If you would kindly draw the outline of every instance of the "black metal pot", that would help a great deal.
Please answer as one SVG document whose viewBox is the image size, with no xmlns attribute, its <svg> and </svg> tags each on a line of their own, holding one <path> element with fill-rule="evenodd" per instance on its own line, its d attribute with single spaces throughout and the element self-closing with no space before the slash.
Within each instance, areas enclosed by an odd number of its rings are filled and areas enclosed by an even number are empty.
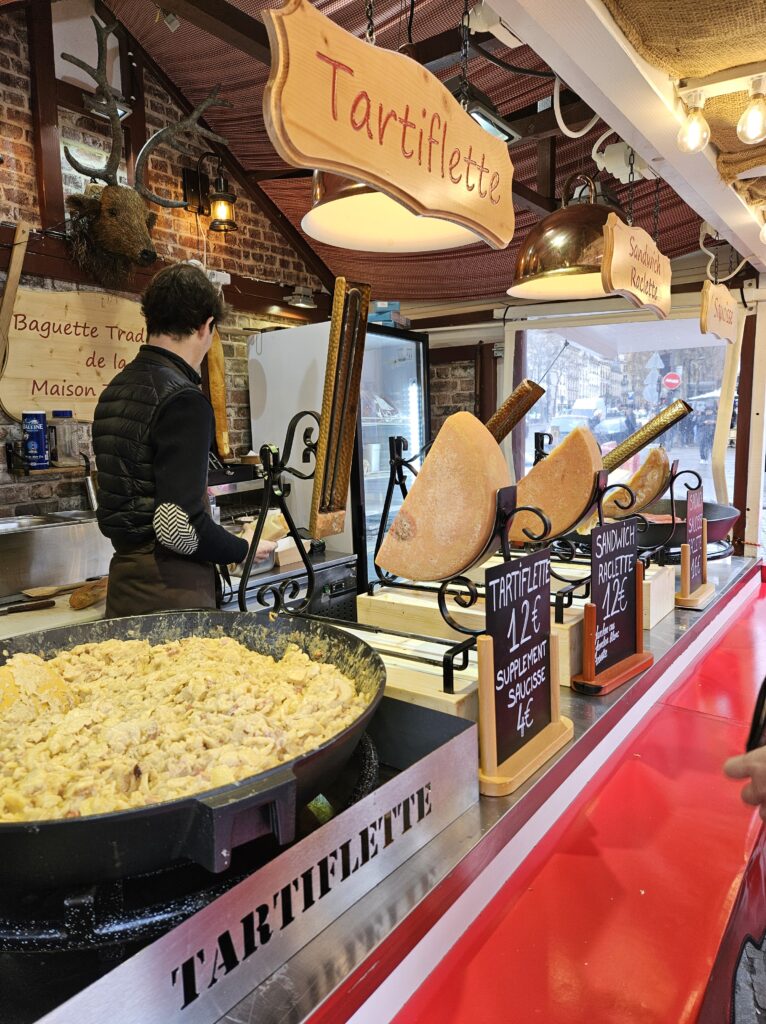
<svg viewBox="0 0 766 1024">
<path fill-rule="evenodd" d="M 707 522 L 707 543 L 724 541 L 739 517 L 739 511 L 734 507 L 705 501 L 703 505 L 703 515 Z M 661 544 L 668 535 L 670 523 L 649 523 L 647 530 L 638 534 L 640 547 L 650 547 Z M 676 516 L 684 521 L 676 524 L 667 546 L 671 548 L 679 548 L 686 540 L 686 500 L 676 500 Z M 658 500 L 643 510 L 646 514 L 671 515 L 671 502 L 667 500 Z"/>
<path fill-rule="evenodd" d="M 22 886 L 36 889 L 125 877 L 188 860 L 216 873 L 227 868 L 233 848 L 272 831 L 282 845 L 294 839 L 296 808 L 321 792 L 346 764 L 383 695 L 386 669 L 377 653 L 364 642 L 327 625 L 286 617 L 269 618 L 268 613 L 237 613 L 217 611 L 185 611 L 99 621 L 23 635 L 1 642 L 0 664 L 17 652 L 35 653 L 47 658 L 79 644 L 114 639 L 146 639 L 157 644 L 193 635 L 200 637 L 231 636 L 255 651 L 280 658 L 288 644 L 294 643 L 311 657 L 334 664 L 372 700 L 353 724 L 313 751 L 260 774 L 202 794 L 133 810 L 79 818 L 0 824 L 0 887 Z"/>
</svg>

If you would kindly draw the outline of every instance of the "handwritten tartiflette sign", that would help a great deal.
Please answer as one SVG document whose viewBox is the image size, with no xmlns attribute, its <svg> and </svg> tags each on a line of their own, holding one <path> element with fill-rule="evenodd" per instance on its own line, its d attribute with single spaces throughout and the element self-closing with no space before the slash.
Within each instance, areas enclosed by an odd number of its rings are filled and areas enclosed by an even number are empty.
<svg viewBox="0 0 766 1024">
<path fill-rule="evenodd" d="M 602 284 L 607 294 L 621 294 L 635 306 L 651 308 L 662 318 L 668 317 L 671 307 L 671 268 L 669 258 L 662 254 L 649 234 L 640 227 L 627 225 L 615 213 L 610 213 L 604 228 L 604 254 L 602 264 Z"/>
<path fill-rule="evenodd" d="M 272 143 L 282 159 L 293 165 L 337 173 L 368 184 L 392 196 L 418 215 L 438 216 L 471 229 L 495 248 L 505 248 L 515 233 L 512 188 L 513 167 L 506 144 L 481 129 L 436 77 L 415 61 L 402 54 L 371 45 L 340 28 L 304 0 L 288 0 L 283 9 L 263 11 L 272 51 L 271 71 L 264 95 L 264 119 Z"/>
<path fill-rule="evenodd" d="M 729 290 L 723 285 L 707 281 L 703 284 L 700 314 L 700 329 L 703 334 L 710 333 L 722 340 L 733 343 L 737 340 L 738 325 L 737 302 Z"/>
<path fill-rule="evenodd" d="M 20 288 L 17 294 L 9 332 L 9 347 L 6 368 L 0 382 L 0 405 L 9 416 L 20 421 L 23 410 L 42 410 L 49 413 L 57 409 L 70 409 L 80 421 L 92 421 L 95 407 L 102 390 L 115 374 L 134 358 L 145 339 L 145 326 L 139 303 L 100 292 L 48 291 Z"/>
</svg>

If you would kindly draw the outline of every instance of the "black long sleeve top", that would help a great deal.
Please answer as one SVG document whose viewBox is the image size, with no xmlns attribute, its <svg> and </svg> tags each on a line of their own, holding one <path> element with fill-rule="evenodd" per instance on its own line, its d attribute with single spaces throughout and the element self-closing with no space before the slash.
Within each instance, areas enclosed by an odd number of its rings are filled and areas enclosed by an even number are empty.
<svg viewBox="0 0 766 1024">
<path fill-rule="evenodd" d="M 243 561 L 247 553 L 247 542 L 231 534 L 212 520 L 206 498 L 208 459 L 214 428 L 214 415 L 210 403 L 201 392 L 188 390 L 172 397 L 160 409 L 153 424 L 152 437 L 155 452 L 154 465 L 156 503 L 153 524 L 158 542 L 175 552 L 198 561 L 220 564 Z"/>
</svg>

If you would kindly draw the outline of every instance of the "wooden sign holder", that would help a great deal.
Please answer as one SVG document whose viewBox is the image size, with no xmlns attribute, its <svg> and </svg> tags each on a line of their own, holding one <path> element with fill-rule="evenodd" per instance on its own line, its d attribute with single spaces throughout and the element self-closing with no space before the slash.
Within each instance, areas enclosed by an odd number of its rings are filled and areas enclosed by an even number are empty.
<svg viewBox="0 0 766 1024">
<path fill-rule="evenodd" d="M 691 551 L 689 545 L 685 543 L 681 545 L 681 590 L 676 594 L 675 601 L 676 607 L 698 610 L 703 610 L 711 601 L 715 592 L 715 586 L 707 581 L 707 521 L 703 517 L 702 524 L 702 583 L 694 591 L 690 591 Z"/>
<path fill-rule="evenodd" d="M 583 693 L 600 696 L 608 693 L 633 678 L 652 665 L 654 660 L 653 655 L 643 650 L 643 591 L 644 569 L 643 563 L 639 559 L 636 564 L 636 652 L 614 665 L 596 673 L 596 635 L 597 611 L 595 603 L 588 602 L 584 607 L 583 671 L 572 678 L 572 688 Z"/>
<path fill-rule="evenodd" d="M 559 687 L 556 681 L 558 677 L 558 637 L 550 634 L 551 722 L 504 762 L 498 765 L 495 719 L 495 694 L 493 638 L 485 634 L 477 637 L 478 668 L 480 768 L 479 773 L 480 792 L 487 796 L 505 796 L 513 792 L 520 786 L 560 749 L 573 738 L 573 722 L 560 714 Z"/>
</svg>

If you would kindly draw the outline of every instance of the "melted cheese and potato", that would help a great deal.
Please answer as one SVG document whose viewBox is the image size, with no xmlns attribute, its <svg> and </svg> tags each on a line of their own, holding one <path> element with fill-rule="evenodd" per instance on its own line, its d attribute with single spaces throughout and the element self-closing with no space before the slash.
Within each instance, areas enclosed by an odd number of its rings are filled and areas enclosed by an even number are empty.
<svg viewBox="0 0 766 1024">
<path fill-rule="evenodd" d="M 316 662 L 291 644 L 280 662 L 250 650 L 232 638 L 205 639 L 193 637 L 153 646 L 144 640 L 112 641 L 80 645 L 47 661 L 33 654 L 15 654 L 0 670 L 0 821 L 25 821 L 78 816 L 125 810 L 199 793 L 254 775 L 312 750 L 349 726 L 370 702 L 335 666 Z"/>
</svg>

